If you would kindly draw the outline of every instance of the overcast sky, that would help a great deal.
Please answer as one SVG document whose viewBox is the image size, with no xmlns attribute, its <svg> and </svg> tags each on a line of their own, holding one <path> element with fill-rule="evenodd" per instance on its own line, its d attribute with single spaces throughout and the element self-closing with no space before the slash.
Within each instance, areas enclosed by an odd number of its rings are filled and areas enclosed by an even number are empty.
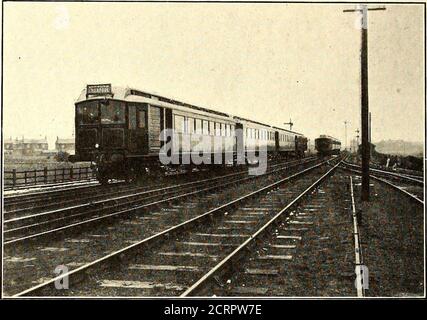
<svg viewBox="0 0 427 320">
<path fill-rule="evenodd" d="M 4 137 L 15 136 L 37 137 L 47 135 L 51 144 L 57 136 L 71 137 L 74 125 L 74 102 L 86 84 L 109 83 L 155 92 L 191 103 L 279 126 L 292 118 L 295 130 L 303 133 L 312 139 L 324 132 L 344 140 L 344 121 L 348 120 L 348 142 L 360 124 L 360 31 L 356 27 L 356 14 L 341 11 L 354 5 L 272 4 L 232 4 L 64 3 L 9 3 L 4 3 Z M 423 7 L 412 5 L 387 5 L 387 11 L 375 11 L 369 14 L 369 88 L 373 141 L 387 139 L 424 140 L 424 108 Z"/>
</svg>

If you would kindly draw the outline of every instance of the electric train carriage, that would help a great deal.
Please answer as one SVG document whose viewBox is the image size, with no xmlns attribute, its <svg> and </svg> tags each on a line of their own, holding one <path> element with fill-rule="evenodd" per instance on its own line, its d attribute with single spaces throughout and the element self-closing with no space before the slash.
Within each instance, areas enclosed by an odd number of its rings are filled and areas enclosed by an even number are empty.
<svg viewBox="0 0 427 320">
<path fill-rule="evenodd" d="M 303 157 L 307 147 L 307 140 L 302 134 L 234 116 L 224 113 L 192 105 L 131 88 L 113 87 L 109 84 L 86 86 L 75 104 L 75 127 L 76 137 L 75 146 L 76 154 L 69 159 L 73 162 L 80 161 L 91 161 L 100 182 L 104 183 L 113 178 L 132 180 L 149 171 L 165 170 L 159 159 L 159 153 L 164 143 L 173 143 L 172 152 L 181 159 L 185 153 L 196 153 L 200 155 L 200 141 L 212 142 L 214 138 L 222 143 L 202 145 L 203 155 L 207 154 L 213 158 L 219 154 L 224 160 L 229 155 L 235 162 L 237 146 L 237 133 L 241 134 L 246 152 L 254 145 L 264 144 L 270 156 L 279 154 L 291 157 Z M 174 129 L 174 141 L 160 139 L 160 134 L 165 129 Z M 186 149 L 181 144 L 183 138 L 187 138 Z"/>
<path fill-rule="evenodd" d="M 340 152 L 341 146 L 341 142 L 337 139 L 330 136 L 324 135 L 320 135 L 320 137 L 315 139 L 315 147 L 318 152 L 319 155 L 324 155 L 339 154 Z"/>
</svg>

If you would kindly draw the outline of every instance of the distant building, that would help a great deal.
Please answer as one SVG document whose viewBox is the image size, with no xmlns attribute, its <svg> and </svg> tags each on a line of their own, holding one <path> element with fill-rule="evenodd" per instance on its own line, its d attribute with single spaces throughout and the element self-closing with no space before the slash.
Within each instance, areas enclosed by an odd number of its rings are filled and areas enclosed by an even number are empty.
<svg viewBox="0 0 427 320">
<path fill-rule="evenodd" d="M 5 156 L 6 155 L 11 155 L 13 153 L 15 142 L 12 138 L 13 137 L 8 138 L 10 139 L 4 140 L 4 148 L 3 148 Z"/>
<path fill-rule="evenodd" d="M 75 148 L 75 144 L 74 139 L 62 139 L 58 137 L 55 143 L 55 148 L 57 152 L 66 152 L 70 154 L 74 154 Z"/>
<path fill-rule="evenodd" d="M 48 150 L 48 146 L 47 137 L 43 139 L 28 139 L 23 137 L 21 140 L 16 139 L 14 142 L 13 147 L 13 153 L 14 155 L 23 156 L 27 156 L 42 155 L 45 150 Z"/>
</svg>

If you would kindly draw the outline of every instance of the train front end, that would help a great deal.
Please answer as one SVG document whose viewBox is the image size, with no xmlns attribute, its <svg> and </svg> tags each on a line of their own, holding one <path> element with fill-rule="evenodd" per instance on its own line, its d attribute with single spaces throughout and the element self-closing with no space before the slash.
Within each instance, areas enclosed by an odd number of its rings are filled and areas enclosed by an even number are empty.
<svg viewBox="0 0 427 320">
<path fill-rule="evenodd" d="M 320 137 L 316 139 L 315 140 L 315 148 L 317 151 L 319 155 L 328 155 L 332 153 L 332 146 L 331 139 L 327 137 Z"/>
<path fill-rule="evenodd" d="M 126 147 L 125 143 L 126 125 L 126 106 L 125 101 L 115 100 L 112 92 L 111 85 L 88 85 L 75 105 L 76 154 L 71 161 L 90 161 L 93 170 L 95 170 L 97 178 L 101 183 L 106 183 L 111 178 L 123 179 L 126 174 Z"/>
</svg>

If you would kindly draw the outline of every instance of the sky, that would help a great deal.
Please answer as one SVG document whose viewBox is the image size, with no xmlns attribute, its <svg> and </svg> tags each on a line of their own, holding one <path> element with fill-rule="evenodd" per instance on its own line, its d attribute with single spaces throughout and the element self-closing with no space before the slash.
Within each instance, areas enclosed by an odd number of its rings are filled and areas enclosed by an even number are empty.
<svg viewBox="0 0 427 320">
<path fill-rule="evenodd" d="M 342 13 L 355 5 L 335 4 L 296 4 L 130 3 L 8 3 L 4 3 L 3 111 L 3 136 L 48 137 L 51 149 L 56 137 L 71 137 L 74 130 L 74 103 L 86 84 L 110 83 L 114 86 L 127 86 L 266 123 L 281 126 L 291 118 L 294 125 L 293 129 L 313 139 L 320 134 L 329 134 L 344 141 L 345 131 L 344 121 L 348 121 L 347 129 L 348 145 L 360 126 L 360 30 L 356 27 L 357 13 Z M 424 58 L 423 7 L 418 5 L 387 5 L 387 10 L 369 12 L 369 100 L 372 117 L 372 140 L 399 139 L 410 141 L 424 141 Z"/>
</svg>

